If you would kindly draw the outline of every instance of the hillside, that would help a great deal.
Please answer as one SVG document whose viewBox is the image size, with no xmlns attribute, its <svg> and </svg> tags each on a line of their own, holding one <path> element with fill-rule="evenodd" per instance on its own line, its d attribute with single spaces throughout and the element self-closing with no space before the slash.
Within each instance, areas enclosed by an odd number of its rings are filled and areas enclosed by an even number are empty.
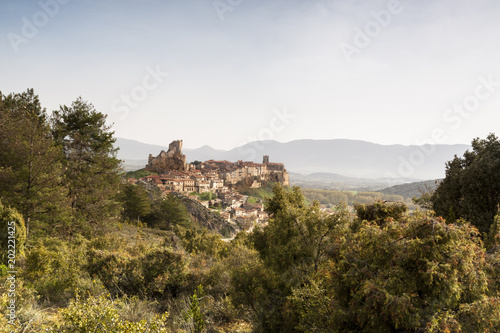
<svg viewBox="0 0 500 333">
<path fill-rule="evenodd" d="M 181 200 L 184 205 L 189 213 L 192 219 L 198 223 L 201 226 L 213 232 L 219 233 L 225 237 L 229 237 L 233 236 L 236 232 L 235 228 L 229 223 L 223 219 L 220 215 L 205 207 L 200 203 L 181 194 L 177 193 L 173 193 L 174 196 Z"/>
<path fill-rule="evenodd" d="M 397 185 L 383 189 L 377 192 L 389 195 L 399 195 L 405 198 L 405 199 L 409 198 L 410 199 L 414 197 L 421 197 L 422 191 L 426 192 L 430 189 L 432 190 L 436 188 L 438 182 L 442 179 L 437 179 L 435 180 L 431 180 L 416 182 L 405 184 Z"/>
</svg>

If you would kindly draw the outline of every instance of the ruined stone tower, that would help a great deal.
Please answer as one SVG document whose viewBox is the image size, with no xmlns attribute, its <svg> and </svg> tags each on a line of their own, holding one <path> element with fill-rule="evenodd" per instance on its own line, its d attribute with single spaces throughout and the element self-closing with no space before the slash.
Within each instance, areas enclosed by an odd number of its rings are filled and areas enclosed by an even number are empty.
<svg viewBox="0 0 500 333">
<path fill-rule="evenodd" d="M 187 170 L 186 160 L 186 156 L 182 154 L 182 140 L 177 140 L 170 143 L 168 151 L 166 153 L 163 149 L 158 156 L 154 157 L 151 153 L 148 159 L 148 163 L 146 166 L 146 170 L 159 173 L 163 173 L 167 170 L 174 170 L 183 171 Z"/>
</svg>

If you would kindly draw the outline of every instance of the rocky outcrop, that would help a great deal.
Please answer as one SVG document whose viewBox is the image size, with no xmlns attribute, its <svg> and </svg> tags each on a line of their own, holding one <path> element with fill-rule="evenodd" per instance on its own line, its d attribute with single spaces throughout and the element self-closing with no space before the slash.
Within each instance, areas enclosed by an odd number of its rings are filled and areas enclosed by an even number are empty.
<svg viewBox="0 0 500 333">
<path fill-rule="evenodd" d="M 197 222 L 201 226 L 205 227 L 210 230 L 214 232 L 218 233 L 225 237 L 231 237 L 235 235 L 237 231 L 229 222 L 225 220 L 218 214 L 205 207 L 200 203 L 181 194 L 174 192 L 173 191 L 172 195 L 181 200 L 184 205 L 188 211 L 193 220 Z"/>
<path fill-rule="evenodd" d="M 166 153 L 163 149 L 158 156 L 154 157 L 151 153 L 148 159 L 148 163 L 145 168 L 147 170 L 152 172 L 161 173 L 165 172 L 166 170 L 170 170 L 187 171 L 186 156 L 182 154 L 182 140 L 177 140 L 170 143 L 168 151 Z"/>
</svg>

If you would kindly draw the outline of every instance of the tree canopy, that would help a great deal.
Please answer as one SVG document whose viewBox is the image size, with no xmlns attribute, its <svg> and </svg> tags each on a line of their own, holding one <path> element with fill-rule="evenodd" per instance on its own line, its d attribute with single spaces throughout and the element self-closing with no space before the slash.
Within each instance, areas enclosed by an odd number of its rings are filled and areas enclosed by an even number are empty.
<svg viewBox="0 0 500 333">
<path fill-rule="evenodd" d="M 5 203 L 12 205 L 22 214 L 26 222 L 26 228 L 29 233 L 31 221 L 36 220 L 53 221 L 56 217 L 60 219 L 67 204 L 66 196 L 67 191 L 61 184 L 63 180 L 63 171 L 61 161 L 62 154 L 54 142 L 46 118 L 46 111 L 41 106 L 37 95 L 35 95 L 33 89 L 29 89 L 21 94 L 11 94 L 1 97 L 0 110 L 0 141 L 1 145 L 0 154 L 0 195 Z"/>
<path fill-rule="evenodd" d="M 500 141 L 494 134 L 490 134 L 486 139 L 475 138 L 472 142 L 472 151 L 466 151 L 462 157 L 456 156 L 446 164 L 446 176 L 436 189 L 431 198 L 436 214 L 442 216 L 451 222 L 459 218 L 463 218 L 476 226 L 481 233 L 487 233 L 497 213 L 497 207 L 500 202 Z"/>
<path fill-rule="evenodd" d="M 103 218 L 115 215 L 117 211 L 116 196 L 119 190 L 121 167 L 121 162 L 116 158 L 117 149 L 113 145 L 116 140 L 106 121 L 107 116 L 97 111 L 92 104 L 79 98 L 69 106 L 61 106 L 59 110 L 53 112 L 51 121 L 52 125 L 52 133 L 56 142 L 61 148 L 64 154 L 63 164 L 65 168 L 65 184 L 68 188 L 71 205 L 76 215 L 96 222 Z"/>
</svg>

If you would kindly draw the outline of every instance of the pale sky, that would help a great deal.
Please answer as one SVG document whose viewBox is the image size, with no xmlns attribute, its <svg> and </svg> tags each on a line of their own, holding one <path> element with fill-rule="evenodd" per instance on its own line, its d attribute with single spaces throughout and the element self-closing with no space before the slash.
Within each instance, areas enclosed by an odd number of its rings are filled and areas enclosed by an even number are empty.
<svg viewBox="0 0 500 333">
<path fill-rule="evenodd" d="M 485 137 L 490 131 L 500 135 L 500 1 L 490 0 L 393 0 L 389 1 L 283 0 L 142 0 L 52 0 L 30 1 L 0 0 L 0 90 L 5 94 L 33 88 L 49 112 L 64 104 L 68 105 L 79 96 L 94 104 L 97 110 L 107 114 L 116 136 L 153 144 L 168 145 L 173 139 L 183 139 L 185 148 L 193 148 L 208 145 L 218 149 L 229 149 L 256 139 L 272 139 L 283 142 L 301 139 L 358 139 L 382 144 L 469 143 L 473 137 Z"/>
</svg>

